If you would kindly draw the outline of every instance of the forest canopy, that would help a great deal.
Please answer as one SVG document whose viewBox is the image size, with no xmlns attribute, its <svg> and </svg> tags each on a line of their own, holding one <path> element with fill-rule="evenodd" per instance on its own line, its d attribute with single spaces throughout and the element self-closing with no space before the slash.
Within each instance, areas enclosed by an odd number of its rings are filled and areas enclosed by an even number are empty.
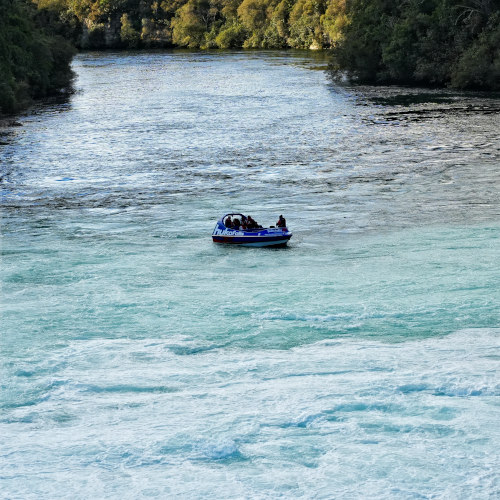
<svg viewBox="0 0 500 500">
<path fill-rule="evenodd" d="M 343 31 L 344 39 L 336 55 L 337 67 L 364 82 L 379 83 L 421 84 L 442 86 L 447 85 L 455 88 L 500 89 L 500 2 L 496 0 L 407 0 L 400 2 L 389 0 L 350 0 L 347 13 L 349 21 Z"/>
</svg>

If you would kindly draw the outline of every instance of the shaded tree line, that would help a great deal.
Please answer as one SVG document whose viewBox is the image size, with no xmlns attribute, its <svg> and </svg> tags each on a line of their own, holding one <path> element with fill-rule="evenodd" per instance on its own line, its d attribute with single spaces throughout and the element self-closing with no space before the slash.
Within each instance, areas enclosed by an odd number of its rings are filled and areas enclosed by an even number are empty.
<svg viewBox="0 0 500 500">
<path fill-rule="evenodd" d="M 58 13 L 66 22 L 80 27 L 80 31 L 73 31 L 73 41 L 79 47 L 85 49 L 155 47 L 181 47 L 197 49 L 238 48 L 272 49 L 277 48 L 318 49 L 335 47 L 341 36 L 342 27 L 345 23 L 345 0 L 36 0 L 40 8 Z"/>
<path fill-rule="evenodd" d="M 446 86 L 461 88 L 500 90 L 500 0 L 350 0 L 346 14 L 349 20 L 343 31 L 343 41 L 336 52 L 335 69 L 342 70 L 359 81 L 371 83 L 389 83 Z"/>
<path fill-rule="evenodd" d="M 29 105 L 33 99 L 47 96 L 69 86 L 72 78 L 70 64 L 74 53 L 74 49 L 57 30 L 66 30 L 64 23 L 57 22 L 56 28 L 49 22 L 43 12 L 39 12 L 33 4 L 27 0 L 0 0 L 0 114 L 13 113 Z"/>
</svg>

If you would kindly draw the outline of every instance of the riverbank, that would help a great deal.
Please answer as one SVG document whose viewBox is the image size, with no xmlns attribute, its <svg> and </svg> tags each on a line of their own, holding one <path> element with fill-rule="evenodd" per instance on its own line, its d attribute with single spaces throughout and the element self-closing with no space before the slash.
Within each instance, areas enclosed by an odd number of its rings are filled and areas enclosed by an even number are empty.
<svg viewBox="0 0 500 500">
<path fill-rule="evenodd" d="M 23 125 L 19 122 L 19 121 L 12 117 L 9 118 L 0 116 L 0 130 L 1 130 L 14 127 L 19 127 Z"/>
</svg>

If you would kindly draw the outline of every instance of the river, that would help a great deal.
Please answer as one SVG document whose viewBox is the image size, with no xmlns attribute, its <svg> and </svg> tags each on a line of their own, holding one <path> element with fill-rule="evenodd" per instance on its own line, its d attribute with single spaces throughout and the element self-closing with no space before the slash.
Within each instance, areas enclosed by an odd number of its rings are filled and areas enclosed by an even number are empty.
<svg viewBox="0 0 500 500">
<path fill-rule="evenodd" d="M 22 126 L 4 129 L 0 137 L 2 282 L 0 437 L 0 497 L 9 499 L 104 498 L 419 498 L 490 499 L 499 495 L 500 230 L 500 99 L 494 95 L 411 88 L 355 87 L 332 80 L 325 56 L 300 52 L 200 52 L 81 53 L 74 61 L 76 93 L 35 107 L 18 119 Z M 282 213 L 294 235 L 287 249 L 235 248 L 212 244 L 211 232 L 218 217 L 233 210 L 252 215 L 260 224 L 273 224 Z"/>
</svg>

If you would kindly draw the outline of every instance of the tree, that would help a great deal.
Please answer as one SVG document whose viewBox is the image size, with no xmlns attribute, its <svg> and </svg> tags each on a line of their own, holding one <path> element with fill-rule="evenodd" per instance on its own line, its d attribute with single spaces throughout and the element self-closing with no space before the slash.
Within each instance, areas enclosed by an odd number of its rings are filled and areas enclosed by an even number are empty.
<svg viewBox="0 0 500 500">
<path fill-rule="evenodd" d="M 500 90 L 500 13 L 497 12 L 495 15 L 491 16 L 490 21 L 476 41 L 468 48 L 462 54 L 452 72 L 451 79 L 452 86 L 458 88 L 468 88 Z"/>
<path fill-rule="evenodd" d="M 324 43 L 329 47 L 337 47 L 343 40 L 345 30 L 349 22 L 346 10 L 346 0 L 330 0 L 327 5 L 324 15 L 320 18 L 323 31 L 324 39 L 325 39 Z"/>
<path fill-rule="evenodd" d="M 220 32 L 215 39 L 217 46 L 222 49 L 241 48 L 247 36 L 247 31 L 242 24 L 236 21 L 232 23 L 223 27 Z"/>
<path fill-rule="evenodd" d="M 325 12 L 326 6 L 324 0 L 298 0 L 291 11 L 289 20 L 290 30 L 289 44 L 293 47 L 300 48 L 307 48 L 318 49 L 323 47 L 323 34 L 321 24 L 321 19 Z"/>
<path fill-rule="evenodd" d="M 192 48 L 197 48 L 203 46 L 205 41 L 205 33 L 209 31 L 210 23 L 217 17 L 217 10 L 213 8 L 209 0 L 188 0 L 188 2 L 178 10 L 176 15 L 171 24 L 173 29 L 173 34 L 172 38 L 174 43 L 181 46 Z"/>
<path fill-rule="evenodd" d="M 44 97 L 70 85 L 73 74 L 70 67 L 70 63 L 74 52 L 70 45 L 60 37 L 52 34 L 37 23 L 36 11 L 33 5 L 24 0 L 0 0 L 0 113 L 10 113 L 15 112 L 29 105 L 33 99 Z"/>
<path fill-rule="evenodd" d="M 120 34 L 120 38 L 125 47 L 130 48 L 138 48 L 140 41 L 140 35 L 138 31 L 134 29 L 131 22 L 130 22 L 128 14 L 124 13 L 120 19 L 121 25 Z"/>
</svg>

